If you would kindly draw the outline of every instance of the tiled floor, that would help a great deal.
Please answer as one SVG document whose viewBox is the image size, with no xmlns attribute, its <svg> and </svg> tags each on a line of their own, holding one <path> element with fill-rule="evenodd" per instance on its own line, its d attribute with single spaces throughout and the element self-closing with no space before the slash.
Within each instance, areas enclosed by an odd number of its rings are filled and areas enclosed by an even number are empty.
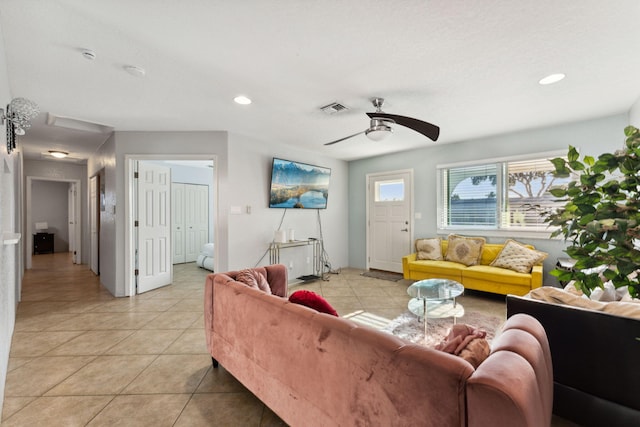
<svg viewBox="0 0 640 427">
<path fill-rule="evenodd" d="M 2 416 L 2 426 L 216 426 L 274 426 L 285 424 L 221 367 L 213 371 L 210 357 L 206 349 L 203 327 L 203 285 L 207 272 L 193 264 L 175 265 L 175 284 L 131 298 L 114 298 L 99 285 L 99 281 L 85 265 L 73 265 L 66 253 L 33 256 L 33 269 L 26 272 L 12 343 Z M 406 311 L 408 281 L 395 282 L 362 277 L 359 270 L 348 269 L 328 280 L 293 286 L 289 290 L 308 289 L 324 295 L 341 315 L 361 310 L 391 319 Z M 467 310 L 476 310 L 505 317 L 504 299 L 478 294 L 462 296 L 459 300 Z"/>
</svg>

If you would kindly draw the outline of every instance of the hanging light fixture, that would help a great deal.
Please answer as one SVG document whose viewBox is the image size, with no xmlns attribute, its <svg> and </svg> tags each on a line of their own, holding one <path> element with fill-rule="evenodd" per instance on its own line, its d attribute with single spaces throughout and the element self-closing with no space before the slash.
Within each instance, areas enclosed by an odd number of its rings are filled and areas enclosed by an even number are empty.
<svg viewBox="0 0 640 427">
<path fill-rule="evenodd" d="M 58 150 L 48 150 L 49 154 L 53 157 L 60 159 L 67 157 L 69 153 L 67 152 L 62 151 Z"/>
<path fill-rule="evenodd" d="M 39 108 L 37 104 L 25 98 L 15 98 L 6 106 L 6 110 L 0 108 L 0 124 L 7 124 L 6 130 L 7 134 L 7 152 L 10 154 L 15 148 L 15 135 L 24 135 L 26 130 L 31 127 L 31 120 L 39 114 Z"/>
</svg>

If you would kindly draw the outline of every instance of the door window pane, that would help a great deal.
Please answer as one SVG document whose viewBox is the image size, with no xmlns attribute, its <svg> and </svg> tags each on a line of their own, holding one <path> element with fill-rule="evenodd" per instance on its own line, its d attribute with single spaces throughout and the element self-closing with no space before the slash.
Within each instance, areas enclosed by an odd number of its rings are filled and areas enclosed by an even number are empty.
<svg viewBox="0 0 640 427">
<path fill-rule="evenodd" d="M 376 182 L 375 201 L 377 202 L 394 201 L 404 201 L 404 182 L 401 178 L 400 180 L 378 181 Z"/>
</svg>

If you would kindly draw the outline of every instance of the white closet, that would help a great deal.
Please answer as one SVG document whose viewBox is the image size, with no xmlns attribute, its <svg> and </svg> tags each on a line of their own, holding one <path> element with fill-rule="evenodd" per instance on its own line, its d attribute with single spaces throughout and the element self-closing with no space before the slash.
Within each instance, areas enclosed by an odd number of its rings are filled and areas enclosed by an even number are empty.
<svg viewBox="0 0 640 427">
<path fill-rule="evenodd" d="M 209 189 L 207 185 L 203 185 L 180 183 L 172 183 L 172 222 L 173 244 L 173 264 L 195 262 L 204 244 L 208 242 L 208 229 L 209 221 L 208 198 Z"/>
</svg>

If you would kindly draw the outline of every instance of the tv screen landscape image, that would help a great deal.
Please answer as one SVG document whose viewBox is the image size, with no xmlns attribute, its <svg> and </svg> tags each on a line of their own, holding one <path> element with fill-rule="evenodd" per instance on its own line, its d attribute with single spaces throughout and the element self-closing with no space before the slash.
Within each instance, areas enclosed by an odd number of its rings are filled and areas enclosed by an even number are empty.
<svg viewBox="0 0 640 427">
<path fill-rule="evenodd" d="M 327 207 L 328 194 L 331 169 L 299 162 L 273 158 L 269 207 L 274 208 L 324 209 Z"/>
</svg>

